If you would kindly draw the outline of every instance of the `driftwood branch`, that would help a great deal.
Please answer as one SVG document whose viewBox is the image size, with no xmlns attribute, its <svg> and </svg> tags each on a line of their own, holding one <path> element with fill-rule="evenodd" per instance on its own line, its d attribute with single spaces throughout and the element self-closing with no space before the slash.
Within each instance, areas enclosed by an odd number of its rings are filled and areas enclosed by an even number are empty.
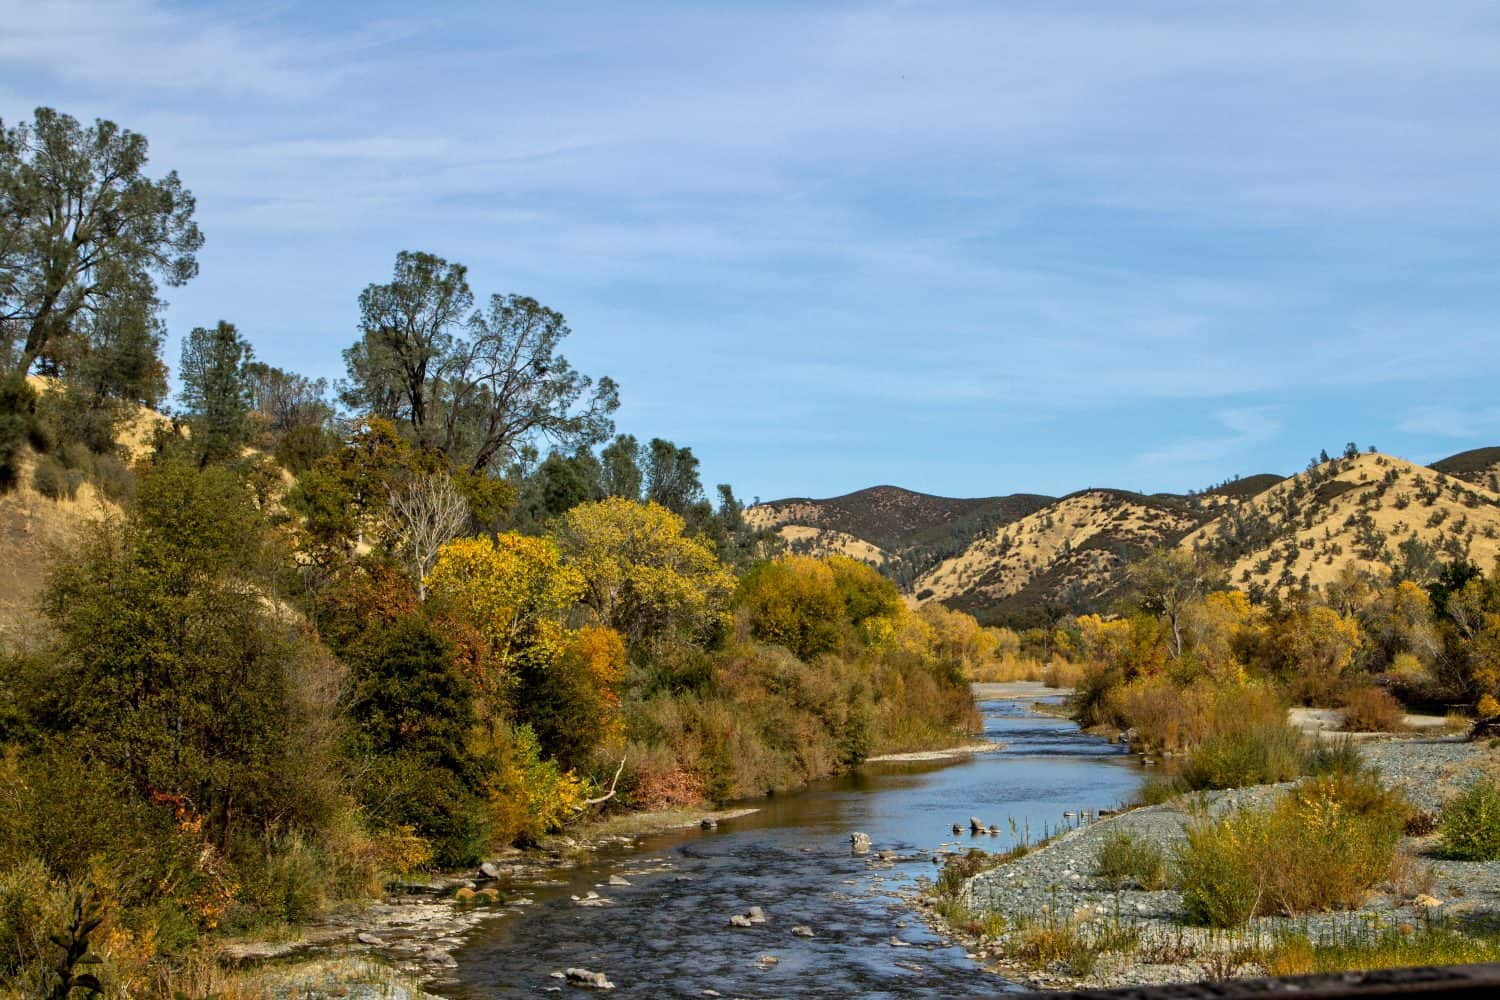
<svg viewBox="0 0 1500 1000">
<path fill-rule="evenodd" d="M 596 805 L 600 804 L 612 798 L 616 793 L 618 781 L 622 773 L 626 762 L 625 757 L 622 758 L 608 792 L 604 795 L 600 797 L 585 800 L 579 807 L 580 810 Z"/>
</svg>

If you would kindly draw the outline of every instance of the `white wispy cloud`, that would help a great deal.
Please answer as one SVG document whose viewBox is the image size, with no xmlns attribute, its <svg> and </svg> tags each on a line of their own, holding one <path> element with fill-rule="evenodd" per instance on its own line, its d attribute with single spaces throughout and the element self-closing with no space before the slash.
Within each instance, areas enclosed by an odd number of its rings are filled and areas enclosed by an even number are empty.
<svg viewBox="0 0 1500 1000">
<path fill-rule="evenodd" d="M 1397 424 L 1397 429 L 1405 432 L 1451 438 L 1471 438 L 1478 439 L 1500 434 L 1500 406 L 1465 407 L 1449 405 L 1430 405 L 1410 408 Z"/>
<path fill-rule="evenodd" d="M 1143 453 L 1136 458 L 1136 464 L 1144 469 L 1168 466 L 1200 467 L 1210 463 L 1221 466 L 1253 447 L 1273 440 L 1283 430 L 1283 421 L 1273 412 L 1264 406 L 1219 410 L 1213 417 L 1226 433 L 1188 437 Z"/>
</svg>

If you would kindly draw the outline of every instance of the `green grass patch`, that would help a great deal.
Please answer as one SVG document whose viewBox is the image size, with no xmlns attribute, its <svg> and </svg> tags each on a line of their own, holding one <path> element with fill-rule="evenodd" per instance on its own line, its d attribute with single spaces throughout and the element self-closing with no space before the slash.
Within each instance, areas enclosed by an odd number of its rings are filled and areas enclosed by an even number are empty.
<svg viewBox="0 0 1500 1000">
<path fill-rule="evenodd" d="M 1269 974 L 1277 976 L 1336 973 L 1359 970 L 1495 962 L 1500 960 L 1500 936 L 1494 932 L 1466 933 L 1441 924 L 1403 924 L 1340 930 L 1315 940 L 1303 931 L 1281 934 L 1263 951 L 1260 962 Z"/>
</svg>

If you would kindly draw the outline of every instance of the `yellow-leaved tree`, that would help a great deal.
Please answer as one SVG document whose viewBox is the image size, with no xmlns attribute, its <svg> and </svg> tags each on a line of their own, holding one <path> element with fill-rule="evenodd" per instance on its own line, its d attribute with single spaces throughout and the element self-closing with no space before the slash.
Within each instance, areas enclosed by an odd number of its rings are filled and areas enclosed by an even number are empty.
<svg viewBox="0 0 1500 1000">
<path fill-rule="evenodd" d="M 582 601 L 598 623 L 620 632 L 631 651 L 664 640 L 706 641 L 726 625 L 728 601 L 734 589 L 734 578 L 719 561 L 709 542 L 685 535 L 685 520 L 660 505 L 614 497 L 573 507 L 561 519 L 555 535 L 566 562 L 582 581 Z"/>
<path fill-rule="evenodd" d="M 492 539 L 478 538 L 454 540 L 443 547 L 426 582 L 431 597 L 443 611 L 477 629 L 490 646 L 490 652 L 499 669 L 513 668 L 517 655 L 539 651 L 551 656 L 560 651 L 567 640 L 566 615 L 583 594 L 584 580 L 577 571 L 563 563 L 559 547 L 549 539 L 506 533 Z"/>
</svg>

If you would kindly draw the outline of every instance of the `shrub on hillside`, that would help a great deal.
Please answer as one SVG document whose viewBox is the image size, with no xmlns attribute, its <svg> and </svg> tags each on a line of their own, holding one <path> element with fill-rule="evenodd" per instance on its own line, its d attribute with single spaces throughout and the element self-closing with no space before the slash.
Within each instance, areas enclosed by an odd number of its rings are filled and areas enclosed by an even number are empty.
<svg viewBox="0 0 1500 1000">
<path fill-rule="evenodd" d="M 19 475 L 19 462 L 20 450 L 27 440 L 31 425 L 36 395 L 24 378 L 11 372 L 0 378 L 0 491 L 8 490 L 14 486 Z"/>
<path fill-rule="evenodd" d="M 33 486 L 39 494 L 53 500 L 72 499 L 76 493 L 78 482 L 73 473 L 56 456 L 45 455 L 38 458 L 32 477 Z"/>
<path fill-rule="evenodd" d="M 118 457 L 108 454 L 94 456 L 93 463 L 93 478 L 102 493 L 111 500 L 121 503 L 128 502 L 133 499 L 135 491 L 135 477 L 129 466 Z"/>
<path fill-rule="evenodd" d="M 1442 850 L 1444 856 L 1459 860 L 1490 861 L 1500 859 L 1500 788 L 1491 780 L 1481 780 L 1444 805 L 1439 822 Z"/>
<path fill-rule="evenodd" d="M 1408 731 L 1403 706 L 1388 690 L 1373 686 L 1360 686 L 1351 689 L 1345 696 L 1342 711 L 1343 729 L 1352 732 L 1376 732 L 1395 733 Z"/>
</svg>

